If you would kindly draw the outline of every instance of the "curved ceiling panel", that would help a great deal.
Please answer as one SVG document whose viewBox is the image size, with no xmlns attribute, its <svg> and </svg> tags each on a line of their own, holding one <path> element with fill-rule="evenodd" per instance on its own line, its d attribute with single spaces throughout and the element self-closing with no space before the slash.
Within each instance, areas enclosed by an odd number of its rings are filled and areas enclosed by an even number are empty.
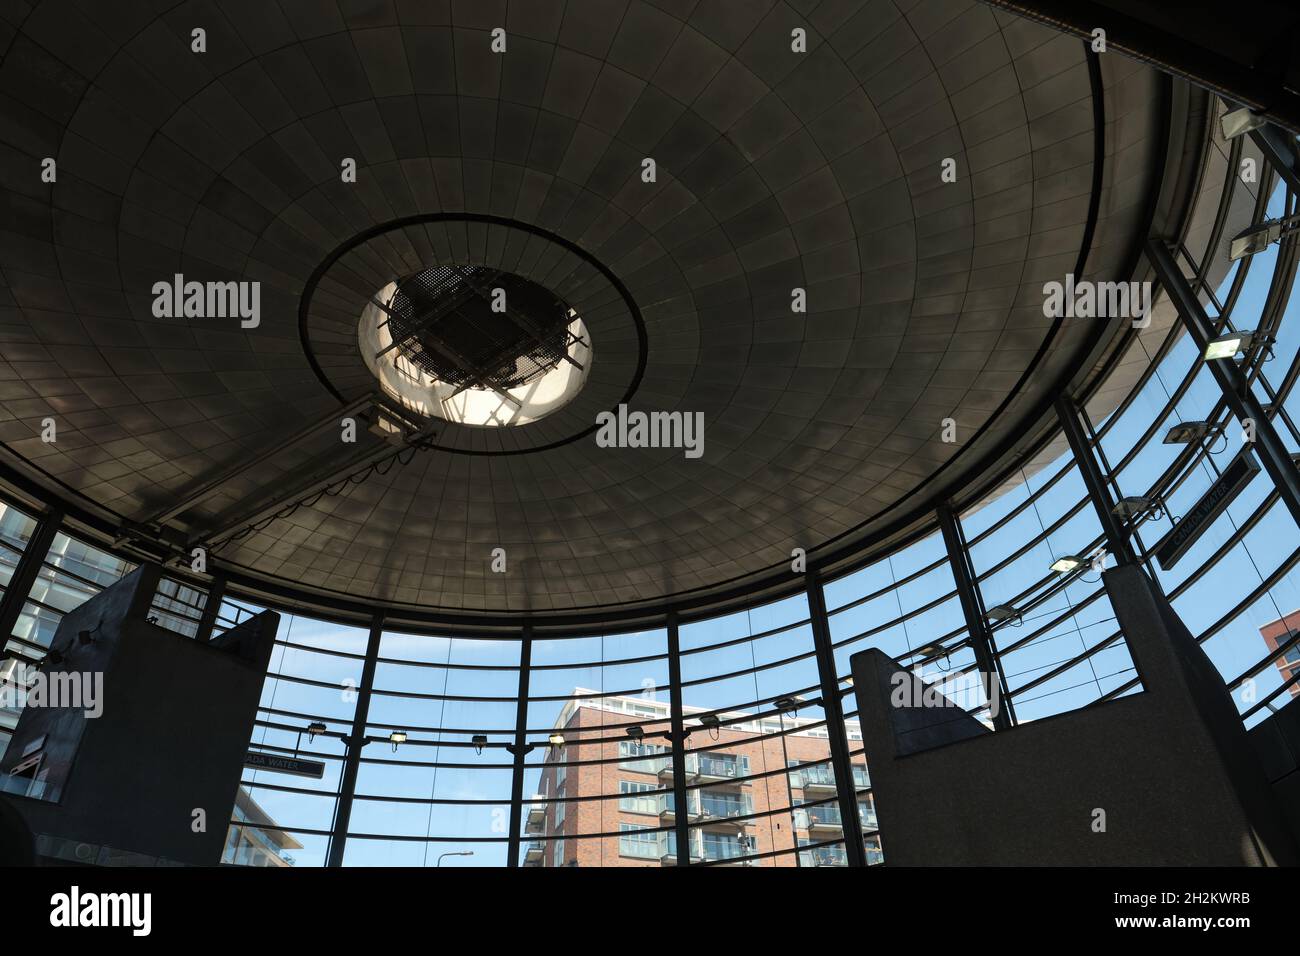
<svg viewBox="0 0 1300 956">
<path fill-rule="evenodd" d="M 12 459 L 66 496 L 121 522 L 169 524 L 188 544 L 230 539 L 213 560 L 241 573 L 359 599 L 450 610 L 541 611 L 656 602 L 788 573 L 789 553 L 858 541 L 901 507 L 935 501 L 1076 367 L 1095 329 L 1044 317 L 1042 285 L 1086 264 L 1086 274 L 1115 279 L 1140 228 L 1159 157 L 1157 99 L 1131 95 L 1152 75 L 1143 67 L 1097 67 L 1079 42 L 970 2 L 456 2 L 103 3 L 46 0 L 4 28 L 0 96 L 3 183 L 0 438 Z M 571 405 L 534 424 L 490 430 L 444 422 L 422 448 L 326 495 L 305 495 L 313 478 L 349 475 L 332 418 L 362 405 L 375 386 L 356 341 L 368 299 L 393 280 L 435 265 L 484 265 L 529 278 L 573 305 L 593 334 L 591 376 Z M 604 448 L 593 433 L 597 414 L 624 401 L 633 410 L 703 416 L 703 455 L 674 448 Z M 199 282 L 260 282 L 259 320 L 155 317 L 152 288 L 177 274 Z M 41 158 L 57 159 L 57 181 L 41 181 Z M 385 446 L 362 428 L 361 457 Z M 57 420 L 58 441 L 41 441 L 42 420 Z M 192 52 L 194 28 L 206 30 L 206 52 Z M 955 420 L 957 442 L 941 440 L 946 418 Z M 496 548 L 505 548 L 506 571 L 490 566 Z"/>
</svg>

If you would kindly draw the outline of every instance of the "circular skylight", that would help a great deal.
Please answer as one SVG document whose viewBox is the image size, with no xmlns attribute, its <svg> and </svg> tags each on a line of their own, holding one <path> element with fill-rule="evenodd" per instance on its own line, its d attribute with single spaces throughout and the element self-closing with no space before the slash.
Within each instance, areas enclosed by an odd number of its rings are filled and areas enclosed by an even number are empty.
<svg viewBox="0 0 1300 956">
<path fill-rule="evenodd" d="M 574 309 L 540 285 L 513 274 L 481 266 L 435 266 L 385 285 L 362 312 L 357 338 L 366 362 L 386 393 L 416 413 L 466 425 L 484 427 L 518 426 L 543 418 L 567 404 L 583 388 L 593 353 L 589 333 Z"/>
</svg>

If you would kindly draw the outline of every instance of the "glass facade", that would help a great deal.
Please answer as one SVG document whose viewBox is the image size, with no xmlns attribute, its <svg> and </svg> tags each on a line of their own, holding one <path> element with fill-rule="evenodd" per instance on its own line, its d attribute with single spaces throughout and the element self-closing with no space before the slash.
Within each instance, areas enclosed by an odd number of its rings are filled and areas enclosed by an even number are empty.
<svg viewBox="0 0 1300 956">
<path fill-rule="evenodd" d="M 1003 713 L 1013 726 L 1141 691 L 1141 682 L 1101 582 L 1103 530 L 1078 462 L 1068 451 L 1039 452 L 953 508 L 991 636 L 999 677 L 993 692 L 981 677 L 954 562 L 936 521 L 914 530 L 902 546 L 868 555 L 778 600 L 719 616 L 674 618 L 631 632 L 439 632 L 437 624 L 395 629 L 330 623 L 329 612 L 284 614 L 249 748 L 323 761 L 324 778 L 311 781 L 245 768 L 225 862 L 244 865 L 591 866 L 734 865 L 812 867 L 887 862 L 889 830 L 879 831 L 850 673 L 850 656 L 873 647 L 922 676 L 991 727 Z M 1127 521 L 1137 555 L 1214 662 L 1248 727 L 1290 698 L 1299 629 L 1289 625 L 1269 644 L 1260 633 L 1300 608 L 1300 530 L 1266 474 L 1258 474 L 1173 566 L 1154 558 L 1158 543 L 1244 449 L 1242 429 L 1179 322 L 1127 335 L 1122 355 L 1143 368 L 1126 394 L 1083 402 L 1083 426 L 1114 498 L 1142 498 L 1148 505 Z M 1300 377 L 1300 328 L 1290 290 L 1295 243 L 1240 260 L 1213 289 L 1206 281 L 1217 247 L 1200 259 L 1179 248 L 1179 265 L 1204 297 L 1216 327 L 1265 330 L 1273 341 L 1239 363 L 1290 452 L 1300 451 L 1294 384 Z M 28 553 L 40 519 L 7 498 L 0 501 L 0 599 L 17 613 L 6 651 L 39 660 L 62 616 L 134 567 L 70 530 L 58 530 L 45 554 Z M 160 624 L 186 636 L 198 635 L 208 595 L 199 583 L 166 579 L 154 603 Z M 1256 204 L 1256 220 L 1294 213 L 1297 197 L 1270 180 Z M 228 593 L 216 616 L 216 629 L 228 627 L 261 608 Z M 1192 442 L 1165 440 L 1177 423 L 1205 422 L 1204 434 Z M 1066 554 L 1099 559 L 1063 573 L 1051 565 Z M 25 594 L 12 592 L 20 567 L 38 561 Z M 1243 185 L 1231 174 L 1221 202 L 1239 201 Z"/>
</svg>

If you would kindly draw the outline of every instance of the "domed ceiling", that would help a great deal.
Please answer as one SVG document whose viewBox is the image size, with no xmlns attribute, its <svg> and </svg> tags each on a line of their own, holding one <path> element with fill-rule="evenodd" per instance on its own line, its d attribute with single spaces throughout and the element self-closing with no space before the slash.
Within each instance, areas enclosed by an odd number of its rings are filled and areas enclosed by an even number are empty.
<svg viewBox="0 0 1300 956">
<path fill-rule="evenodd" d="M 708 0 L 468 0 L 223 0 L 219 2 L 11 0 L 0 5 L 0 162 L 5 213 L 0 228 L 0 433 L 4 462 L 100 520 L 211 548 L 210 568 L 332 597 L 443 611 L 540 612 L 659 604 L 789 576 L 792 548 L 817 555 L 864 540 L 902 513 L 932 505 L 1009 435 L 1080 362 L 1096 327 L 1044 317 L 1042 286 L 1080 268 L 1091 278 L 1124 278 L 1163 155 L 1154 73 L 1127 61 L 1090 57 L 1080 42 L 971 2 Z M 358 327 L 383 288 L 442 266 L 506 274 L 541 288 L 578 315 L 590 339 L 580 391 L 540 419 L 494 428 L 411 413 L 416 442 L 403 450 L 378 433 L 367 399 L 381 394 Z M 597 421 L 620 406 L 703 421 L 703 448 L 605 447 Z M 183 281 L 260 283 L 258 317 L 157 315 L 154 287 Z M 425 349 L 451 348 L 440 319 L 426 323 Z M 341 442 L 340 420 L 358 421 L 356 442 Z M 488 380 L 476 360 L 456 380 Z"/>
</svg>

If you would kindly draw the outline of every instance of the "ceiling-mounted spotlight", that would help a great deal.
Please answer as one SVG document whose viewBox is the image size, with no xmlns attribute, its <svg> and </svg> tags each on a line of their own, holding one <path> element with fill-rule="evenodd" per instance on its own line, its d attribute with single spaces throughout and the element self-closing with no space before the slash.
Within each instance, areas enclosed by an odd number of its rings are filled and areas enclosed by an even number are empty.
<svg viewBox="0 0 1300 956">
<path fill-rule="evenodd" d="M 1074 554 L 1070 555 L 1064 555 L 1054 560 L 1050 566 L 1050 570 L 1062 574 L 1067 574 L 1078 570 L 1087 566 L 1089 562 L 1088 557 L 1081 555 Z"/>
<path fill-rule="evenodd" d="M 476 754 L 481 755 L 488 740 L 487 736 L 483 734 L 476 734 L 472 736 L 471 741 L 476 750 Z"/>
<path fill-rule="evenodd" d="M 1221 131 L 1225 140 L 1230 140 L 1266 125 L 1268 121 L 1266 117 L 1256 113 L 1245 107 L 1241 107 L 1224 113 L 1220 119 Z"/>
</svg>

